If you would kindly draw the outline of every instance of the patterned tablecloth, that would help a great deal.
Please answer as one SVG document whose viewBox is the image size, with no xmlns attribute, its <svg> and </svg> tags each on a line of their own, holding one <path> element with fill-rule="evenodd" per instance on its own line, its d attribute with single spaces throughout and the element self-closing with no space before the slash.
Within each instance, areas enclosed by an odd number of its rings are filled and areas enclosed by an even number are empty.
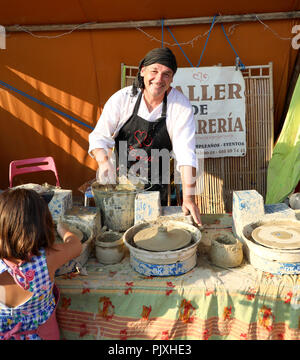
<svg viewBox="0 0 300 360">
<path fill-rule="evenodd" d="M 56 277 L 56 283 L 62 292 L 57 314 L 62 339 L 125 339 L 145 339 L 158 340 L 167 339 L 185 340 L 200 339 L 300 339 L 300 275 L 274 275 L 255 269 L 245 261 L 239 268 L 224 269 L 212 265 L 206 253 L 200 249 L 196 268 L 185 274 L 175 277 L 146 277 L 136 272 L 131 268 L 128 255 L 117 265 L 101 265 L 96 258 L 90 258 L 86 266 L 88 276 L 73 273 Z M 209 227 L 203 234 L 208 240 L 210 232 L 217 230 Z M 222 221 L 216 220 L 212 222 L 222 228 Z"/>
</svg>

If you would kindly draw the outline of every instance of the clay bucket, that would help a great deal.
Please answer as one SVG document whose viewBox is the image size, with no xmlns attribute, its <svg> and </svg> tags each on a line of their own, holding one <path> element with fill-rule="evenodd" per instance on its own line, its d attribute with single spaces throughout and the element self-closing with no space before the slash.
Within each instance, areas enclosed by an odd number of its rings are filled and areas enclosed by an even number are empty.
<svg viewBox="0 0 300 360">
<path fill-rule="evenodd" d="M 134 225 L 135 199 L 137 192 L 136 190 L 128 190 L 128 186 L 124 186 L 124 190 L 122 190 L 122 186 L 120 183 L 117 190 L 111 186 L 111 191 L 106 187 L 94 182 L 92 185 L 92 191 L 94 198 L 96 206 L 100 209 L 102 224 L 111 230 L 118 232 L 123 232 L 130 228 L 130 227 Z"/>
<path fill-rule="evenodd" d="M 235 267 L 239 266 L 242 262 L 243 258 L 243 254 L 242 243 L 238 240 L 230 233 L 225 233 L 217 234 L 212 240 L 211 244 L 210 253 L 210 258 L 213 264 L 221 267 L 228 268 Z"/>
</svg>

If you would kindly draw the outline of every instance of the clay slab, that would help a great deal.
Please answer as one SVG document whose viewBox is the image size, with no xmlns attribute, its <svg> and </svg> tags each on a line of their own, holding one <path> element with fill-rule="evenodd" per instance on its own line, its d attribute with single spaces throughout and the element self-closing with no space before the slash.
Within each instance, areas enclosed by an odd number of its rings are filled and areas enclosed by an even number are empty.
<svg viewBox="0 0 300 360">
<path fill-rule="evenodd" d="M 187 231 L 183 229 L 177 229 L 173 227 L 153 226 L 152 227 L 148 227 L 138 232 L 133 238 L 136 245 L 140 248 L 151 251 L 165 251 L 176 250 L 184 247 L 188 245 L 191 241 L 191 234 Z"/>
<path fill-rule="evenodd" d="M 272 223 L 262 225 L 254 229 L 252 233 L 252 237 L 254 241 L 261 245 L 272 248 L 277 249 L 287 249 L 285 250 L 300 249 L 300 223 L 299 226 L 292 224 L 278 224 L 275 222 L 270 222 Z"/>
</svg>

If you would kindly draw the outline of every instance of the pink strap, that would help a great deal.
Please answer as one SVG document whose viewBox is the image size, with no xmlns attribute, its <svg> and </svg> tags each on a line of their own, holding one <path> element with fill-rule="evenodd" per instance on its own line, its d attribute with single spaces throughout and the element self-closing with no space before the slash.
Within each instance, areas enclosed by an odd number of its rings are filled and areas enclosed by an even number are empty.
<svg viewBox="0 0 300 360">
<path fill-rule="evenodd" d="M 23 324 L 19 322 L 19 323 L 10 330 L 5 333 L 3 339 L 4 340 L 8 340 L 13 337 L 17 340 L 20 340 L 20 334 L 18 334 L 19 331 L 22 325 Z"/>
<path fill-rule="evenodd" d="M 20 322 L 13 327 L 15 328 L 13 328 L 9 331 L 7 331 L 4 335 L 4 340 L 8 340 L 13 337 L 17 340 L 20 340 L 20 335 L 18 333 L 21 327 L 22 323 Z"/>
<path fill-rule="evenodd" d="M 20 321 L 19 323 L 15 325 L 12 329 L 4 333 L 2 332 L 0 332 L 0 336 L 1 334 L 3 336 L 3 340 L 10 340 L 12 337 L 16 339 L 16 340 L 20 340 L 21 339 L 21 335 L 25 335 L 32 334 L 36 333 L 36 330 L 31 330 L 20 332 L 19 331 L 22 325 L 22 324 Z"/>
<path fill-rule="evenodd" d="M 23 261 L 17 265 L 10 261 L 6 259 L 2 259 L 5 263 L 13 272 L 13 277 L 16 283 L 25 290 L 28 290 L 29 288 L 29 283 L 26 277 L 19 268 L 19 266 L 23 264 L 25 262 Z M 17 277 L 17 275 L 24 279 L 24 283 L 20 282 Z"/>
</svg>

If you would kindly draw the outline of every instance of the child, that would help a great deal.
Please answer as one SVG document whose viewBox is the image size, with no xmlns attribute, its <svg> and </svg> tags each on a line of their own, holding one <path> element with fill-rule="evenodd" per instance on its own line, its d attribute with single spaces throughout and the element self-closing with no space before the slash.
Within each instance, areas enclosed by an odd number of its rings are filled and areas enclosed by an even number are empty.
<svg viewBox="0 0 300 360">
<path fill-rule="evenodd" d="M 59 224 L 56 229 L 63 239 L 63 243 L 55 243 L 54 226 L 51 214 L 45 201 L 36 191 L 21 188 L 17 189 L 9 189 L 0 194 L 0 339 L 15 339 L 19 340 L 32 339 L 59 339 L 59 331 L 55 312 L 59 296 L 54 280 L 55 271 L 65 263 L 80 255 L 82 248 L 79 238 L 68 230 L 65 225 Z"/>
</svg>

